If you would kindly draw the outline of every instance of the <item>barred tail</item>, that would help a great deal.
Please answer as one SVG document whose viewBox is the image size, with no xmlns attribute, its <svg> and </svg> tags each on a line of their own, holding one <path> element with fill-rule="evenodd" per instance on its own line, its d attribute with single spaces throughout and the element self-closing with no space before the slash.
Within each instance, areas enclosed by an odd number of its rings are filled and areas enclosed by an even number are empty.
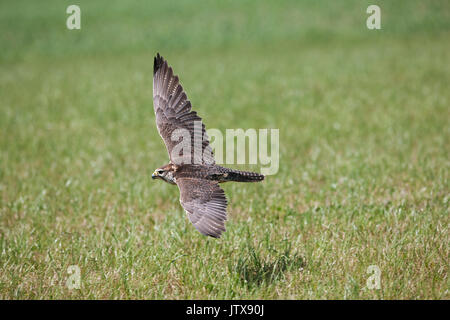
<svg viewBox="0 0 450 320">
<path fill-rule="evenodd" d="M 264 180 L 264 175 L 258 173 L 235 170 L 229 169 L 229 171 L 224 176 L 224 181 L 248 182 L 256 182 Z"/>
</svg>

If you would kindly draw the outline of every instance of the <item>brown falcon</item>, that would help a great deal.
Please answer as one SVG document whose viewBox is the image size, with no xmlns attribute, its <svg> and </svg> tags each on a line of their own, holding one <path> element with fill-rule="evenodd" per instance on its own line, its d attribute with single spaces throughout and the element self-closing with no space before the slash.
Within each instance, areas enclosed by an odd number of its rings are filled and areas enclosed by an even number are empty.
<svg viewBox="0 0 450 320">
<path fill-rule="evenodd" d="M 199 232 L 205 235 L 218 238 L 225 230 L 227 199 L 219 183 L 230 181 L 245 182 L 255 182 L 264 180 L 264 176 L 258 173 L 241 171 L 223 167 L 215 164 L 213 153 L 201 119 L 196 112 L 191 110 L 191 104 L 179 81 L 178 76 L 174 75 L 172 69 L 158 53 L 154 59 L 153 82 L 153 98 L 157 127 L 169 153 L 170 163 L 159 168 L 152 174 L 152 179 L 160 179 L 171 184 L 176 184 L 180 192 L 180 202 L 190 220 Z M 188 135 L 180 135 L 184 133 Z"/>
</svg>

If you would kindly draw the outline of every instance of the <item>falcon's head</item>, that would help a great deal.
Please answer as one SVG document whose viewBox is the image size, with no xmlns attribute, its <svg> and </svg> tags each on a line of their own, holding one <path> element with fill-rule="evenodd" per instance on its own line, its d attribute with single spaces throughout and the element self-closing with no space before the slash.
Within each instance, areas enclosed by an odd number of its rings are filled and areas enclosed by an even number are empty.
<svg viewBox="0 0 450 320">
<path fill-rule="evenodd" d="M 168 183 L 172 184 L 176 184 L 173 174 L 175 171 L 175 166 L 172 164 L 168 164 L 166 165 L 161 167 L 157 169 L 156 169 L 152 175 L 152 179 L 160 179 Z"/>
</svg>

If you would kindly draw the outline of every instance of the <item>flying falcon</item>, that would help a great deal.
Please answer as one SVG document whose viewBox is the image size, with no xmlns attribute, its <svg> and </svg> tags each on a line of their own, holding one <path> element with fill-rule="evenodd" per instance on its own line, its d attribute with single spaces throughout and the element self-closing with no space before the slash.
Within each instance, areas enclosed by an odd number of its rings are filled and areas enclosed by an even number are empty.
<svg viewBox="0 0 450 320">
<path fill-rule="evenodd" d="M 153 82 L 153 99 L 158 131 L 166 146 L 170 160 L 169 164 L 156 169 L 152 175 L 152 179 L 160 179 L 168 183 L 177 185 L 180 192 L 180 202 L 192 223 L 198 231 L 204 235 L 218 238 L 225 230 L 227 200 L 224 192 L 219 183 L 230 181 L 243 182 L 255 182 L 264 180 L 264 175 L 252 172 L 245 172 L 223 167 L 216 165 L 212 150 L 202 120 L 195 111 L 191 111 L 191 104 L 179 81 L 178 76 L 174 75 L 172 69 L 158 53 L 154 59 Z"/>
</svg>

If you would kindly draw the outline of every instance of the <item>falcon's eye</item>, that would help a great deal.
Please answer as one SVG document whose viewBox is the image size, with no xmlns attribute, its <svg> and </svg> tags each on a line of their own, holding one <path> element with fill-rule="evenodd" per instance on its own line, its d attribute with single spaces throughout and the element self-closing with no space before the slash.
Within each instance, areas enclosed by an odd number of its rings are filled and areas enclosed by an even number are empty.
<svg viewBox="0 0 450 320">
<path fill-rule="evenodd" d="M 163 174 L 164 172 L 164 170 L 160 169 L 158 169 L 157 172 L 159 174 Z"/>
</svg>

